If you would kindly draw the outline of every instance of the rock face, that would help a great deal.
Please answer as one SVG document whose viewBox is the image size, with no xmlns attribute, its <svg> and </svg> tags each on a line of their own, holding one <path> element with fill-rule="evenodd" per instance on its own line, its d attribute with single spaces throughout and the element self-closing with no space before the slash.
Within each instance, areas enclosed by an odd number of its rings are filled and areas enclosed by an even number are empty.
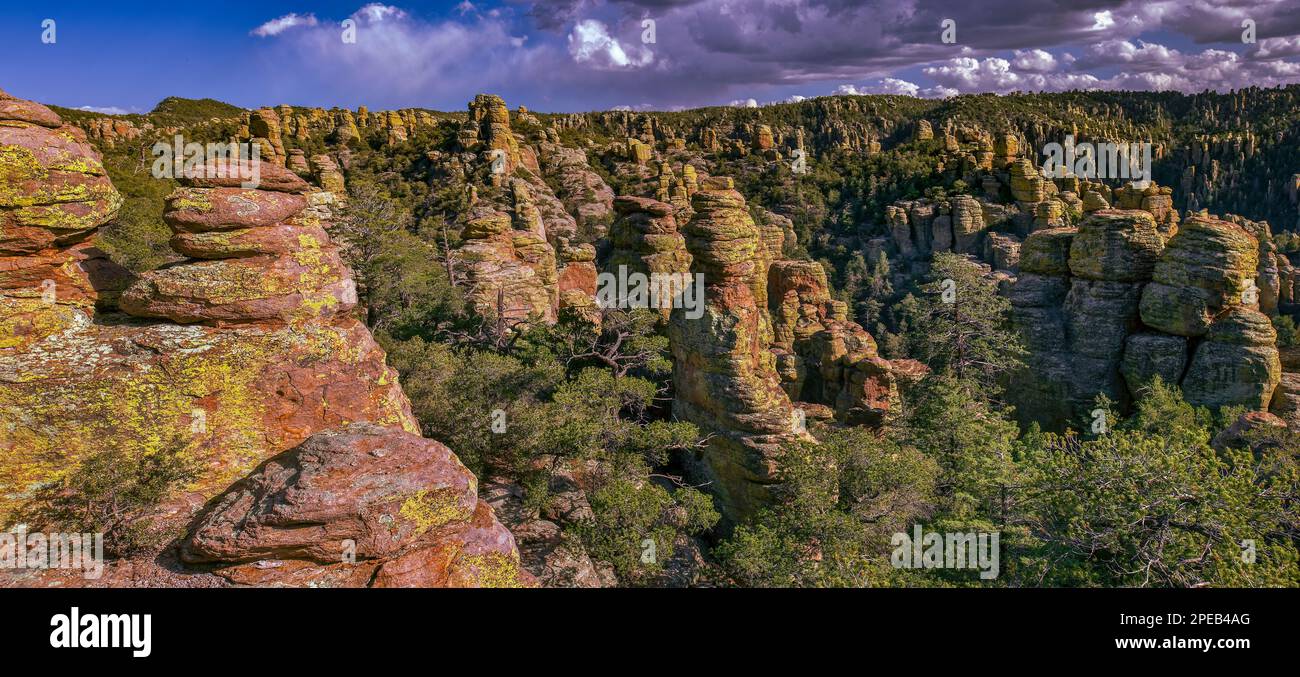
<svg viewBox="0 0 1300 677">
<path fill-rule="evenodd" d="M 1282 370 L 1276 345 L 1276 333 L 1268 317 L 1256 310 L 1237 304 L 1220 318 L 1216 319 L 1195 351 L 1182 384 L 1188 402 L 1197 405 L 1216 407 L 1239 405 L 1258 410 L 1266 410 L 1281 379 Z"/>
<path fill-rule="evenodd" d="M 544 143 L 540 145 L 543 173 L 557 185 L 556 195 L 563 203 L 565 208 L 582 223 L 597 223 L 612 213 L 615 195 L 613 191 L 598 174 L 591 169 L 585 152 L 579 149 L 565 147 L 558 144 Z"/>
<path fill-rule="evenodd" d="M 1120 373 L 1125 340 L 1138 326 L 1138 306 L 1142 285 L 1160 251 L 1161 242 L 1149 213 L 1117 211 L 1098 211 L 1083 221 L 1078 229 L 1048 229 L 1031 233 L 1021 250 L 1020 267 L 1022 274 L 1011 289 L 1012 318 L 1029 352 L 1026 372 L 1015 377 L 1011 393 L 1023 421 L 1037 420 L 1050 427 L 1081 426 L 1098 394 L 1124 404 L 1129 396 Z"/>
<path fill-rule="evenodd" d="M 1067 228 L 1039 230 L 1029 235 L 1021 249 L 1021 275 L 1011 290 L 1012 317 L 1029 351 L 1028 370 L 1013 382 L 1011 392 L 1023 421 L 1037 420 L 1049 427 L 1083 427 L 1096 396 L 1102 394 L 1123 406 L 1157 376 L 1167 383 L 1180 385 L 1189 403 L 1213 407 L 1239 405 L 1258 410 L 1268 409 L 1283 378 L 1272 322 L 1250 300 L 1258 265 L 1256 237 L 1236 224 L 1201 215 L 1188 218 L 1166 244 L 1159 223 L 1150 211 L 1100 209 L 1089 212 L 1076 232 Z M 1151 198 L 1119 191 L 1124 204 Z"/>
<path fill-rule="evenodd" d="M 606 263 L 606 271 L 618 276 L 621 266 L 627 273 L 658 274 L 685 274 L 690 272 L 692 258 L 686 247 L 685 240 L 678 228 L 673 205 L 648 198 L 620 196 L 613 201 L 617 217 L 610 229 L 611 252 Z M 666 323 L 671 313 L 672 299 L 661 296 L 658 310 Z"/>
<path fill-rule="evenodd" d="M 1252 236 L 1236 224 L 1207 217 L 1193 217 L 1184 222 L 1175 236 L 1169 241 L 1167 251 L 1155 268 L 1152 284 L 1144 291 L 1142 302 L 1142 319 L 1147 325 L 1168 333 L 1186 336 L 1201 336 L 1205 334 L 1216 316 L 1226 308 L 1242 302 L 1243 295 L 1255 277 L 1258 264 L 1257 243 Z"/>
<path fill-rule="evenodd" d="M 767 272 L 759 252 L 762 245 L 757 228 L 746 210 L 744 198 L 733 189 L 730 179 L 708 179 L 691 200 L 695 215 L 685 228 L 686 245 L 693 258 L 691 271 L 705 274 L 705 300 L 702 318 L 689 319 L 684 308 L 673 309 L 668 332 L 674 357 L 675 416 L 694 423 L 704 432 L 714 434 L 707 449 L 697 458 L 688 459 L 693 474 L 710 481 L 726 516 L 737 520 L 770 500 L 772 485 L 777 479 L 775 456 L 782 443 L 795 439 L 792 405 L 780 385 L 773 354 L 767 349 L 772 340 L 772 328 L 765 306 L 754 293 L 755 281 L 761 279 L 765 297 Z"/>
<path fill-rule="evenodd" d="M 216 498 L 182 546 L 181 557 L 186 563 L 218 565 L 217 574 L 233 582 L 260 585 L 378 587 L 516 587 L 522 583 L 513 536 L 494 519 L 491 509 L 477 497 L 477 480 L 444 445 L 402 431 L 368 424 L 355 424 L 316 435 L 265 462 L 260 468 Z"/>
<path fill-rule="evenodd" d="M 116 276 L 101 253 L 88 241 L 95 230 L 115 216 L 123 201 L 105 173 L 99 154 L 89 145 L 80 129 L 64 125 L 58 116 L 41 104 L 13 98 L 0 90 L 0 354 L 26 348 L 69 327 L 87 322 L 98 295 L 97 290 Z"/>
<path fill-rule="evenodd" d="M 848 424 L 879 426 L 898 404 L 899 393 L 892 363 L 878 355 L 874 338 L 857 324 L 847 320 L 846 304 L 831 299 L 825 272 L 821 264 L 815 261 L 780 260 L 772 263 L 768 278 L 768 295 L 774 330 L 772 350 L 776 356 L 783 387 L 791 399 L 799 403 L 823 404 L 832 407 L 837 420 Z"/>
<path fill-rule="evenodd" d="M 0 271 L 0 422 L 0 522 L 11 524 L 28 513 L 35 489 L 61 486 L 89 459 L 113 453 L 115 460 L 179 457 L 199 468 L 168 517 L 183 524 L 202 504 L 266 461 L 316 434 L 361 421 L 388 429 L 351 429 L 304 447 L 294 458 L 315 454 L 317 466 L 301 461 L 299 476 L 268 475 L 268 464 L 248 483 L 302 488 L 306 475 L 333 478 L 331 487 L 348 487 L 352 497 L 325 494 L 293 504 L 343 507 L 382 500 L 363 488 L 386 486 L 392 477 L 440 478 L 462 491 L 474 481 L 444 447 L 412 436 L 419 429 L 395 374 L 366 327 L 345 311 L 356 301 L 329 291 L 351 289 L 351 272 L 335 258 L 320 223 L 303 221 L 301 191 L 306 185 L 285 169 L 264 166 L 261 190 L 238 189 L 236 179 L 196 180 L 173 196 L 168 212 L 178 248 L 198 258 L 142 275 L 122 301 L 146 317 L 116 313 L 110 291 L 123 288 L 121 272 L 93 252 L 87 239 L 120 202 L 90 150 L 69 140 L 54 118 L 35 135 L 29 124 L 6 119 L 0 131 L 29 125 L 21 144 L 0 146 L 0 196 L 16 197 L 0 231 L 14 243 L 13 231 L 39 234 L 24 220 L 35 206 L 56 225 L 71 224 L 56 217 L 66 208 L 77 225 L 58 229 L 76 234 L 7 250 Z M 480 567 L 473 556 L 511 553 L 514 546 L 484 504 L 472 504 L 456 526 L 390 542 L 382 572 L 346 581 L 304 573 L 298 579 L 279 566 L 244 567 L 238 581 L 250 584 L 458 585 L 489 582 L 506 569 Z M 223 585 L 238 579 L 162 567 L 152 555 L 113 562 L 101 585 Z M 35 271 L 36 283 L 57 260 L 59 273 L 51 294 L 11 293 L 12 271 Z M 79 176 L 27 162 L 61 145 L 81 155 Z M 329 296 L 278 293 L 291 275 L 310 280 L 318 272 L 334 281 L 322 287 Z M 85 183 L 76 193 L 88 200 L 41 201 L 74 180 Z M 400 449 L 400 472 L 371 452 L 381 445 Z M 270 509 L 287 494 L 271 491 L 248 516 Z M 259 543 L 238 528 L 226 544 Z M 335 513 L 326 523 L 356 528 L 358 523 Z M 5 108 L 31 118 L 34 104 Z M 40 321 L 32 322 L 31 301 L 40 304 Z M 322 460 L 327 449 L 339 454 L 338 462 Z M 199 541 L 218 542 L 210 528 Z M 74 583 L 54 576 L 45 584 Z M 295 550 L 310 557 L 314 545 Z M 192 553 L 208 553 L 196 542 Z"/>
</svg>

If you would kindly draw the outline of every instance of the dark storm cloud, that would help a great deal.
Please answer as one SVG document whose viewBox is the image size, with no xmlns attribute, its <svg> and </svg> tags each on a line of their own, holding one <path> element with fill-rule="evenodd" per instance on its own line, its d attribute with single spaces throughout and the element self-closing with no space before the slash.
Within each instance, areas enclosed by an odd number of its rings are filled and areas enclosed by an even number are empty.
<svg viewBox="0 0 1300 677">
<path fill-rule="evenodd" d="M 500 12 L 480 7 L 456 20 L 425 24 L 405 14 L 386 23 L 398 46 L 373 45 L 363 59 L 335 50 L 314 54 L 315 62 L 346 77 L 352 72 L 367 88 L 436 89 L 464 98 L 482 89 L 512 93 L 556 108 L 669 107 L 828 94 L 834 91 L 885 91 L 937 96 L 968 92 L 1089 88 L 1174 89 L 1192 91 L 1300 81 L 1294 59 L 1300 51 L 1300 17 L 1283 2 L 1268 0 L 1009 0 L 992 4 L 949 0 L 546 0 L 510 0 Z M 1242 45 L 1242 20 L 1255 21 L 1259 44 Z M 940 24 L 948 18 L 956 22 L 956 44 L 943 44 Z M 280 39 L 307 41 L 315 28 L 284 32 Z M 410 64 L 417 73 L 381 67 L 387 58 Z M 655 20 L 655 41 L 643 41 L 643 20 Z M 1176 44 L 1204 45 L 1180 50 L 1161 43 L 1181 38 Z M 374 73 L 392 72 L 390 84 Z"/>
</svg>

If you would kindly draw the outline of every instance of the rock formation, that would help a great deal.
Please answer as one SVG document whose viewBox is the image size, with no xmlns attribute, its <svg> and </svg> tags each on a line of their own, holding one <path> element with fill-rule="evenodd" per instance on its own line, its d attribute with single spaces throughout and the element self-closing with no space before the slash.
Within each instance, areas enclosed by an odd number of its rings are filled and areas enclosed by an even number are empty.
<svg viewBox="0 0 1300 677">
<path fill-rule="evenodd" d="M 303 587 L 516 587 L 524 584 L 512 535 L 495 520 L 491 508 L 477 497 L 477 480 L 444 445 L 400 430 L 360 423 L 314 435 L 299 445 L 272 458 L 217 497 L 198 519 L 180 554 L 183 562 L 216 567 L 214 573 L 234 584 Z"/>
<path fill-rule="evenodd" d="M 653 199 L 630 196 L 620 196 L 613 201 L 617 217 L 610 231 L 612 250 L 606 264 L 606 271 L 618 276 L 621 267 L 627 273 L 656 274 L 689 274 L 692 258 L 678 229 L 673 206 Z M 661 307 L 657 309 L 665 321 L 669 319 L 672 304 L 670 299 L 660 295 Z"/>
<path fill-rule="evenodd" d="M 238 188 L 239 177 L 180 179 L 185 186 L 169 196 L 164 219 L 175 233 L 172 247 L 194 259 L 146 273 L 122 294 L 122 310 L 141 317 L 166 318 L 178 323 L 207 322 L 233 323 L 279 319 L 294 322 L 346 312 L 356 305 L 356 288 L 338 253 L 318 220 L 300 213 L 307 208 L 307 184 L 285 169 L 263 164 L 260 170 L 268 190 Z M 215 165 L 209 164 L 204 170 L 215 174 Z"/>
<path fill-rule="evenodd" d="M 44 107 L 5 98 L 0 128 L 0 231 L 5 250 L 0 283 L 0 523 L 29 520 L 36 495 L 74 481 L 86 461 L 111 455 L 114 463 L 142 463 L 162 458 L 183 459 L 197 468 L 180 495 L 158 507 L 160 519 L 183 530 L 194 510 L 263 463 L 317 434 L 360 421 L 387 429 L 350 429 L 317 438 L 279 461 L 303 470 L 292 478 L 266 465 L 220 500 L 225 515 L 244 514 L 249 520 L 225 534 L 251 550 L 205 550 L 222 537 L 220 528 L 196 535 L 190 552 L 201 558 L 251 561 L 268 532 L 248 533 L 254 523 L 274 524 L 272 503 L 292 494 L 294 506 L 332 506 L 340 511 L 323 524 L 358 526 L 348 506 L 384 504 L 385 497 L 356 491 L 368 484 L 387 485 L 395 462 L 412 482 L 434 479 L 430 491 L 445 485 L 461 492 L 458 504 L 473 512 L 421 534 L 402 532 L 389 550 L 359 550 L 358 559 L 377 563 L 376 577 L 318 578 L 297 562 L 248 567 L 229 579 L 167 563 L 171 549 L 111 562 L 103 580 L 68 579 L 56 571 L 19 572 L 22 585 L 225 585 L 237 580 L 248 584 L 432 585 L 509 584 L 514 545 L 483 503 L 467 504 L 474 480 L 444 447 L 412 436 L 419 429 L 394 373 L 367 328 L 346 311 L 353 305 L 351 272 L 339 262 L 321 224 L 302 219 L 304 183 L 285 169 L 264 165 L 260 189 L 239 189 L 237 177 L 195 178 L 171 197 L 167 214 L 177 248 L 196 258 L 143 274 L 122 296 L 121 303 L 140 316 L 117 313 L 112 295 L 99 290 L 121 290 L 126 274 L 92 252 L 87 238 L 113 215 L 120 200 L 90 148 Z M 320 548 L 332 551 L 341 532 L 330 526 Z M 292 556 L 316 557 L 304 540 Z M 389 447 L 397 456 L 387 464 L 380 460 Z M 352 496 L 333 492 L 336 486 L 350 487 Z M 242 502 L 265 496 L 255 508 Z"/>
<path fill-rule="evenodd" d="M 525 321 L 531 318 L 547 322 L 555 322 L 558 305 L 557 271 L 555 250 L 543 237 L 534 232 L 513 229 L 511 215 L 488 211 L 472 217 L 461 233 L 463 244 L 453 254 L 453 267 L 466 280 L 467 296 L 478 312 L 486 317 L 502 317 L 511 321 Z"/>
<path fill-rule="evenodd" d="M 774 355 L 767 349 L 772 340 L 772 329 L 766 308 L 754 295 L 754 281 L 761 278 L 765 295 L 767 272 L 759 252 L 762 246 L 756 226 L 746 210 L 744 198 L 734 189 L 730 179 L 712 178 L 691 199 L 696 215 L 684 228 L 687 248 L 693 258 L 690 270 L 704 274 L 705 285 L 703 318 L 689 319 L 684 308 L 674 308 L 668 327 L 674 359 L 674 413 L 679 419 L 695 423 L 703 432 L 714 434 L 701 457 L 689 459 L 694 474 L 713 482 L 711 487 L 729 517 L 740 519 L 771 499 L 772 484 L 777 481 L 776 456 L 782 445 L 798 438 L 793 426 L 793 409 L 777 375 Z"/>
<path fill-rule="evenodd" d="M 1186 219 L 1167 243 L 1151 211 L 1102 209 L 1090 212 L 1077 229 L 1061 228 L 1032 232 L 1021 249 L 1020 276 L 1012 289 L 1013 319 L 1029 351 L 1027 371 L 1012 380 L 1012 395 L 1023 421 L 1036 420 L 1049 427 L 1082 427 L 1098 394 L 1124 405 L 1155 377 L 1181 386 L 1189 403 L 1214 407 L 1240 405 L 1260 411 L 1269 407 L 1282 376 L 1274 329 L 1248 293 L 1256 276 L 1258 241 L 1238 225 L 1203 215 Z"/>
<path fill-rule="evenodd" d="M 89 145 L 80 129 L 64 125 L 58 116 L 41 104 L 14 98 L 0 90 L 0 355 L 24 350 L 48 337 L 89 322 L 101 286 L 113 283 L 111 266 L 90 240 L 95 230 L 115 216 L 123 200 L 106 175 L 99 154 Z"/>
</svg>

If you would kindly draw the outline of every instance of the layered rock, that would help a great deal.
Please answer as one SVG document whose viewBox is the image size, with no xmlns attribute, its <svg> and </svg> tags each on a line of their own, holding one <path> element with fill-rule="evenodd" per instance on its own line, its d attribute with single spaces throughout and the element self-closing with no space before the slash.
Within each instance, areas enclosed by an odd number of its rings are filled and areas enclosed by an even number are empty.
<svg viewBox="0 0 1300 677">
<path fill-rule="evenodd" d="M 1138 306 L 1144 279 L 1148 278 L 1162 243 L 1149 213 L 1117 210 L 1093 213 L 1075 229 L 1051 229 L 1034 232 L 1024 241 L 1019 262 L 1021 273 L 1011 290 L 1012 320 L 1028 350 L 1026 371 L 1014 377 L 1010 392 L 1022 421 L 1037 420 L 1050 429 L 1082 424 L 1099 394 L 1123 405 L 1129 397 L 1121 373 L 1126 338 L 1138 327 Z"/>
<path fill-rule="evenodd" d="M 1184 395 L 1190 404 L 1209 407 L 1242 406 L 1257 410 L 1267 409 L 1281 380 L 1282 370 L 1276 343 L 1276 333 L 1269 318 L 1258 311 L 1242 305 L 1236 305 L 1210 325 L 1203 340 L 1197 347 L 1182 383 Z"/>
<path fill-rule="evenodd" d="M 463 244 L 453 252 L 453 267 L 465 278 L 468 298 L 478 313 L 486 317 L 501 317 L 511 321 L 539 320 L 553 323 L 557 317 L 558 303 L 557 271 L 555 250 L 545 237 L 534 232 L 513 229 L 511 215 L 489 211 L 473 215 L 460 234 Z"/>
<path fill-rule="evenodd" d="M 1012 290 L 1013 320 L 1029 350 L 1028 370 L 1011 390 L 1023 421 L 1036 420 L 1055 428 L 1084 423 L 1094 397 L 1101 393 L 1123 407 L 1155 378 L 1181 387 L 1189 403 L 1213 407 L 1240 406 L 1262 411 L 1286 396 L 1274 396 L 1284 378 L 1271 322 L 1252 301 L 1259 246 L 1255 236 L 1233 223 L 1201 215 L 1177 225 L 1166 219 L 1173 234 L 1167 241 L 1155 214 L 1147 210 L 1098 209 L 1089 213 L 1078 229 L 1048 229 L 1031 233 L 1021 250 L 1021 275 Z M 1129 205 L 1154 195 L 1121 188 L 1117 201 Z"/>
<path fill-rule="evenodd" d="M 316 218 L 301 213 L 307 208 L 307 183 L 282 177 L 271 190 L 224 187 L 182 187 L 169 195 L 164 219 L 175 233 L 173 247 L 194 258 L 146 273 L 121 295 L 121 309 L 139 317 L 166 318 L 176 322 L 240 323 L 274 320 L 294 322 L 346 312 L 357 305 L 356 288 L 339 254 Z M 211 179 L 181 179 L 182 184 L 207 185 Z"/>
<path fill-rule="evenodd" d="M 93 281 L 107 266 L 88 255 L 84 241 L 65 249 L 57 236 L 50 246 L 21 248 L 0 270 L 35 269 L 58 257 L 65 276 L 83 280 L 69 314 L 76 318 L 54 332 L 32 331 L 14 322 L 6 286 L 0 326 L 20 328 L 0 346 L 0 522 L 49 529 L 38 503 L 50 492 L 78 492 L 88 462 L 132 465 L 176 461 L 194 469 L 179 495 L 170 495 L 139 522 L 165 530 L 183 527 L 202 504 L 266 461 L 316 434 L 357 422 L 369 422 L 387 429 L 350 429 L 292 452 L 297 470 L 271 472 L 268 464 L 220 500 L 230 531 L 203 529 L 191 552 L 223 564 L 258 561 L 225 578 L 181 565 L 169 547 L 109 562 L 103 580 L 68 578 L 59 571 L 1 572 L 6 584 L 107 586 L 268 584 L 451 585 L 507 580 L 514 545 L 483 503 L 468 504 L 474 480 L 445 448 L 413 436 L 419 429 L 394 373 L 366 327 L 345 311 L 351 304 L 336 294 L 331 302 L 313 294 L 331 286 L 288 294 L 263 278 L 300 281 L 327 267 L 341 289 L 351 288 L 351 272 L 335 260 L 320 224 L 300 221 L 303 183 L 286 170 L 265 165 L 261 190 L 240 189 L 238 176 L 196 179 L 172 197 L 168 213 L 178 248 L 202 258 L 146 274 L 123 295 L 123 304 L 148 316 L 147 320 L 114 312 Z M 70 177 L 27 162 L 65 143 L 54 118 L 30 144 L 0 146 L 0 196 L 18 196 L 17 209 L 4 211 L 6 237 L 12 222 L 30 230 L 25 209 L 36 207 L 51 220 L 67 206 L 77 225 L 64 229 L 84 239 L 115 210 L 118 199 L 87 148 L 81 147 L 79 199 L 41 202 Z M 427 478 L 456 489 L 458 505 L 473 512 L 419 534 L 404 530 L 388 541 L 365 520 L 365 506 L 377 506 Z M 343 534 L 358 534 L 377 576 L 308 572 Z M 255 524 L 299 527 L 318 517 L 320 529 L 253 530 Z M 41 109 L 10 105 L 11 117 Z M 380 460 L 389 447 L 399 453 L 386 464 Z M 220 541 L 234 550 L 204 550 Z M 63 289 L 55 287 L 52 303 L 58 307 Z M 417 524 L 429 513 L 415 507 Z M 312 477 L 329 479 L 311 487 Z"/>
<path fill-rule="evenodd" d="M 1255 277 L 1258 264 L 1258 244 L 1252 236 L 1236 224 L 1212 218 L 1198 216 L 1186 220 L 1172 239 L 1152 274 L 1153 283 L 1145 289 L 1142 300 L 1142 320 L 1149 326 L 1171 334 L 1186 336 L 1203 336 L 1216 316 L 1229 307 L 1242 302 L 1244 294 Z"/>
<path fill-rule="evenodd" d="M 64 125 L 57 115 L 38 103 L 16 99 L 0 90 L 0 352 L 24 350 L 47 337 L 88 322 L 98 296 L 97 290 L 119 277 L 89 239 L 96 228 L 114 218 L 123 200 L 106 175 L 99 153 L 89 145 L 80 129 Z"/>
<path fill-rule="evenodd" d="M 628 273 L 657 274 L 684 274 L 690 272 L 692 258 L 686 247 L 685 240 L 678 229 L 673 206 L 653 199 L 630 196 L 620 196 L 613 201 L 617 217 L 609 232 L 612 249 L 606 264 L 607 271 L 615 275 L 620 274 L 620 267 Z M 658 310 L 666 322 L 671 314 L 671 299 L 661 296 Z"/>
<path fill-rule="evenodd" d="M 755 279 L 762 279 L 765 296 L 767 272 L 762 266 L 759 232 L 745 208 L 744 198 L 732 188 L 730 179 L 708 179 L 691 201 L 696 214 L 685 227 L 686 245 L 693 258 L 691 270 L 703 274 L 705 283 L 703 317 L 691 319 L 684 308 L 674 308 L 668 327 L 674 358 L 675 416 L 694 423 L 711 436 L 707 450 L 687 460 L 693 473 L 711 483 L 726 516 L 737 520 L 770 500 L 772 487 L 778 478 L 776 459 L 782 444 L 795 439 L 791 401 L 781 388 L 773 354 L 767 350 L 772 340 L 772 327 L 764 304 L 760 304 L 754 292 Z"/>
<path fill-rule="evenodd" d="M 831 298 L 825 272 L 821 264 L 815 261 L 778 260 L 771 264 L 768 280 L 768 295 L 774 330 L 772 345 L 783 387 L 791 400 L 801 403 L 823 404 L 832 407 L 836 419 L 846 424 L 879 426 L 899 405 L 899 391 L 892 363 L 879 356 L 874 338 L 856 323 L 848 321 L 846 304 Z"/>
</svg>

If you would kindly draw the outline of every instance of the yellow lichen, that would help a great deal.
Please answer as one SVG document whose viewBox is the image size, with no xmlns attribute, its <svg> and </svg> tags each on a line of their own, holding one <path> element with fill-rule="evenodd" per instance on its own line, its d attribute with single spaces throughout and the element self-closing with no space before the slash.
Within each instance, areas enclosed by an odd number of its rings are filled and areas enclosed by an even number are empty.
<svg viewBox="0 0 1300 677">
<path fill-rule="evenodd" d="M 469 511 L 460 505 L 456 493 L 449 489 L 438 489 L 436 490 L 421 490 L 406 499 L 399 510 L 399 515 L 416 525 L 416 534 L 420 534 L 432 529 L 437 528 L 452 522 L 466 520 L 470 515 Z"/>
<path fill-rule="evenodd" d="M 520 577 L 520 566 L 517 558 L 498 552 L 490 552 L 485 554 L 465 556 L 460 564 L 466 569 L 469 579 L 474 586 L 485 588 L 521 588 L 526 587 Z"/>
</svg>

